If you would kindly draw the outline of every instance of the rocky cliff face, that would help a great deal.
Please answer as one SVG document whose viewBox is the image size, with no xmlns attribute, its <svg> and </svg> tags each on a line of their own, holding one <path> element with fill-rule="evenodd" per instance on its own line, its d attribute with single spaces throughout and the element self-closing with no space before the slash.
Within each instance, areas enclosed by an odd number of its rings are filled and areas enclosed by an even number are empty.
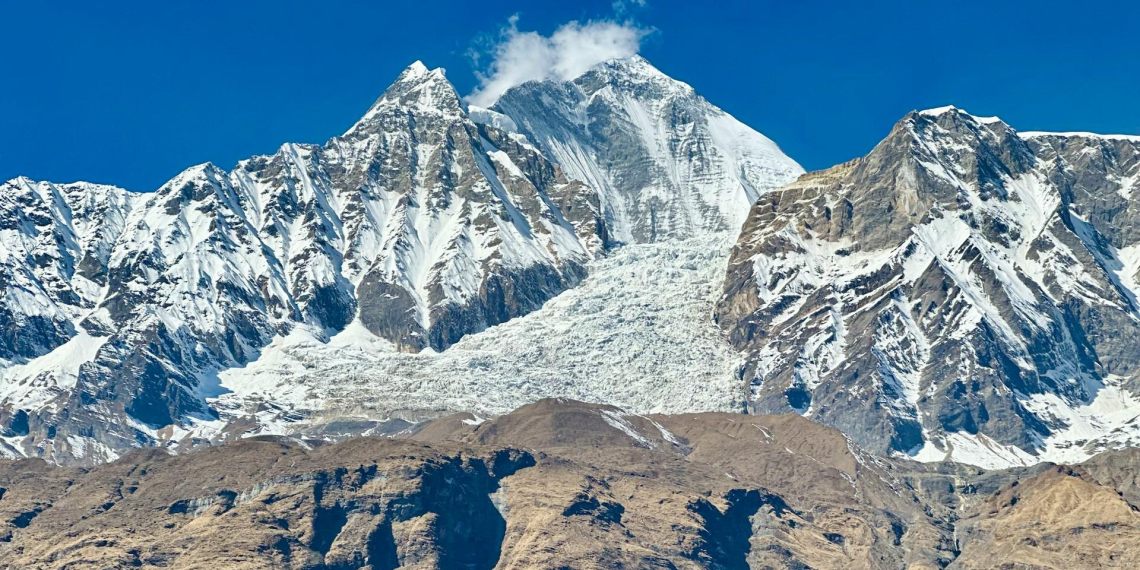
<svg viewBox="0 0 1140 570">
<path fill-rule="evenodd" d="M 50 466 L 39 460 L 0 461 L 0 564 L 24 568 L 234 567 L 275 569 L 380 568 L 868 568 L 984 568 L 1019 563 L 1051 568 L 1107 568 L 1134 557 L 1137 516 L 1127 482 L 1135 452 L 1109 453 L 1082 466 L 988 471 L 951 464 L 923 464 L 867 454 L 839 432 L 797 416 L 746 416 L 735 414 L 635 415 L 615 407 L 546 399 L 485 423 L 465 413 L 431 422 L 400 439 L 359 438 L 334 445 L 283 438 L 255 438 L 175 457 L 161 450 L 137 450 L 115 462 L 84 470 Z"/>
<path fill-rule="evenodd" d="M 496 505 L 501 479 L 536 462 L 527 452 L 509 450 L 491 451 L 485 457 L 432 449 L 405 443 L 362 440 L 333 449 L 312 450 L 303 444 L 267 441 L 242 442 L 223 454 L 206 453 L 178 460 L 160 451 L 144 451 L 92 473 L 46 469 L 41 464 L 13 464 L 3 479 L 8 500 L 1 558 L 12 567 L 128 568 L 142 566 L 284 568 L 493 568 L 498 560 L 506 524 Z M 73 539 L 53 544 L 23 543 L 24 538 L 53 536 L 63 525 L 74 528 Z M 41 492 L 24 494 L 38 480 Z"/>
<path fill-rule="evenodd" d="M 892 469 L 851 446 L 841 434 L 797 417 L 756 417 L 741 423 L 735 415 L 639 417 L 612 407 L 565 401 L 544 401 L 478 426 L 467 417 L 449 418 L 426 426 L 411 437 L 424 443 L 372 438 L 356 439 L 333 446 L 279 439 L 253 439 L 181 456 L 146 449 L 90 470 L 56 469 L 36 460 L 0 463 L 0 563 L 18 567 L 119 568 L 142 566 L 284 568 L 432 568 L 673 567 L 677 568 L 814 567 L 888 568 L 919 567 L 950 558 L 944 529 L 930 523 L 915 502 L 921 500 Z"/>
<path fill-rule="evenodd" d="M 958 523 L 957 539 L 961 554 L 950 567 L 954 569 L 982 569 L 999 567 L 1074 568 L 1112 568 L 1130 565 L 1140 554 L 1137 545 L 1140 516 L 1136 504 L 1121 497 L 1119 490 L 1113 486 L 1099 483 L 1084 467 L 1054 466 L 1029 480 L 1005 487 L 981 503 Z"/>
<path fill-rule="evenodd" d="M 951 457 L 983 464 L 1014 464 L 1048 458 L 1082 458 L 1108 445 L 1118 445 L 1135 436 L 1128 416 L 1113 411 L 1135 408 L 1139 359 L 1133 347 L 1140 316 L 1136 302 L 1140 244 L 1134 233 L 1132 195 L 1140 178 L 1140 139 L 1080 134 L 1019 133 L 998 119 L 975 117 L 952 107 L 908 114 L 868 156 L 816 173 L 763 197 L 754 205 L 733 253 L 716 317 L 735 345 L 750 354 L 743 378 L 752 385 L 753 408 L 762 412 L 794 411 L 840 429 L 873 450 L 902 452 L 924 459 Z"/>
<path fill-rule="evenodd" d="M 117 187 L 84 183 L 54 184 L 18 178 L 0 185 L 0 286 L 3 290 L 0 317 L 4 330 L 0 335 L 0 362 L 10 364 L 44 355 L 76 335 L 75 321 L 93 309 L 101 297 L 101 289 L 107 285 L 106 274 L 112 248 L 124 226 L 127 215 L 138 201 L 137 196 Z"/>
</svg>

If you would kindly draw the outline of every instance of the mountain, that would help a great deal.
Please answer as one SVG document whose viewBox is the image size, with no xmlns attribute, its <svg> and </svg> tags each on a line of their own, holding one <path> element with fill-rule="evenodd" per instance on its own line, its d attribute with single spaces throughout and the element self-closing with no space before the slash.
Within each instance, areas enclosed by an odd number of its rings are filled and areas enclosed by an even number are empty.
<svg viewBox="0 0 1140 570">
<path fill-rule="evenodd" d="M 987 467 L 1080 461 L 1099 451 L 1140 442 L 1137 356 L 1130 338 L 1137 330 L 1140 258 L 1132 195 L 1140 178 L 1140 138 L 1082 133 L 1020 133 L 996 118 L 975 117 L 953 107 L 910 113 L 864 158 L 807 175 L 772 143 L 638 57 L 602 62 L 573 80 L 529 82 L 510 89 L 490 108 L 465 107 L 442 71 L 412 64 L 346 133 L 321 145 L 285 144 L 276 154 L 243 160 L 228 172 L 208 163 L 188 169 L 151 194 L 104 186 L 12 180 L 4 184 L 0 316 L 10 325 L 0 340 L 0 448 L 7 456 L 42 456 L 61 463 L 97 464 L 141 444 L 183 449 L 255 434 L 290 434 L 331 439 L 394 432 L 455 411 L 493 417 L 547 396 L 602 401 L 640 413 L 795 412 L 842 430 L 868 449 L 928 461 L 951 459 Z"/>
<path fill-rule="evenodd" d="M 4 291 L 0 317 L 5 325 L 0 341 L 0 362 L 11 362 L 44 354 L 77 334 L 74 322 L 92 309 L 100 299 L 112 247 L 123 229 L 127 215 L 138 201 L 137 196 L 117 187 L 84 183 L 64 184 L 38 183 L 22 177 L 4 183 L 0 188 L 0 281 Z"/>
<path fill-rule="evenodd" d="M 0 324 L 0 387 L 6 429 L 0 451 L 22 456 L 9 450 L 12 443 L 30 435 L 29 414 L 60 414 L 70 393 L 74 392 L 81 364 L 93 359 L 102 342 L 77 324 L 95 310 L 106 291 L 113 247 L 131 211 L 141 202 L 140 197 L 120 188 L 85 183 L 63 184 L 39 183 L 19 177 L 0 185 Z"/>
<path fill-rule="evenodd" d="M 871 451 L 904 453 L 923 460 L 952 459 L 993 466 L 1052 460 L 1079 461 L 1100 450 L 1136 441 L 1140 359 L 1134 343 L 1140 323 L 1137 301 L 1140 242 L 1133 194 L 1140 179 L 1140 137 L 1018 132 L 997 118 L 981 118 L 951 107 L 910 113 L 865 157 L 802 177 L 795 183 L 763 196 L 753 207 L 733 252 L 716 317 L 735 347 L 748 353 L 742 378 L 751 385 L 751 409 L 761 412 L 793 411 L 839 428 Z"/>
<path fill-rule="evenodd" d="M 603 62 L 572 81 L 528 82 L 505 91 L 489 111 L 506 117 L 502 122 L 525 135 L 548 157 L 560 164 L 569 177 L 586 182 L 598 191 L 605 215 L 616 239 L 625 243 L 680 239 L 738 231 L 750 206 L 765 192 L 803 173 L 802 168 L 767 138 L 706 101 L 688 85 L 668 77 L 639 56 Z"/>
<path fill-rule="evenodd" d="M 154 441 L 159 429 L 193 418 L 208 423 L 218 416 L 205 399 L 225 389 L 217 385 L 217 371 L 253 361 L 274 337 L 300 327 L 326 337 L 354 322 L 399 351 L 443 350 L 460 338 L 533 310 L 585 277 L 585 265 L 610 241 L 594 191 L 570 179 L 520 137 L 471 122 L 443 73 L 417 63 L 409 67 L 349 131 L 322 146 L 286 144 L 276 154 L 243 160 L 230 173 L 208 163 L 184 171 L 152 194 L 137 194 L 85 184 L 58 186 L 18 179 L 7 184 L 5 215 L 6 271 L 5 324 L 28 324 L 5 342 L 7 404 L 9 454 L 107 458 L 117 449 Z M 51 398 L 51 406 L 32 406 L 38 399 Z"/>
<path fill-rule="evenodd" d="M 1140 521 L 1140 513 L 1134 503 L 1121 497 L 1119 489 L 1110 484 L 1099 481 L 1084 464 L 1077 467 L 1061 466 L 1053 467 L 1023 483 L 1004 488 L 980 504 L 957 524 L 959 545 L 962 554 L 951 567 L 962 569 L 985 569 L 999 567 L 1070 568 L 1111 568 L 1140 557 L 1137 547 L 1137 525 Z"/>
<path fill-rule="evenodd" d="M 554 100 L 536 90 L 555 88 L 555 83 L 525 84 L 506 94 L 496 110 L 465 108 L 442 71 L 412 64 L 346 133 L 322 145 L 284 144 L 276 154 L 245 159 L 228 171 L 208 163 L 188 169 L 151 194 L 12 180 L 27 197 L 4 202 L 17 229 L 4 235 L 22 255 L 5 260 L 5 322 L 21 324 L 1 349 L 0 451 L 9 456 L 41 456 L 60 463 L 95 464 L 141 444 L 181 449 L 258 433 L 304 433 L 327 438 L 386 432 L 457 410 L 496 415 L 548 395 L 600 396 L 657 411 L 740 410 L 743 395 L 733 387 L 738 360 L 708 317 L 728 248 L 755 195 L 793 180 L 802 170 L 768 141 L 639 58 L 603 62 L 572 83 L 582 101 Z M 592 161 L 588 172 L 525 127 L 535 120 L 505 106 L 529 96 L 548 106 L 547 116 L 566 116 L 578 104 L 592 100 L 567 143 Z M 622 171 L 621 156 L 635 153 L 646 177 Z"/>
</svg>

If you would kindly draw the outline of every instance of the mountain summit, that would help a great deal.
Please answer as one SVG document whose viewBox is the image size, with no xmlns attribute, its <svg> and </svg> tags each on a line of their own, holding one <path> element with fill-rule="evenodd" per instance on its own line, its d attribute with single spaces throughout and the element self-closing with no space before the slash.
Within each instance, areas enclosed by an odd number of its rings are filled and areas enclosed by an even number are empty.
<svg viewBox="0 0 1140 570">
<path fill-rule="evenodd" d="M 650 242 L 737 231 L 749 207 L 761 194 L 795 178 L 804 170 L 765 136 L 744 125 L 697 94 L 691 86 L 668 77 L 639 56 L 602 62 L 574 80 L 529 82 L 507 90 L 491 108 L 509 118 L 547 156 L 561 165 L 570 177 L 586 182 L 598 191 L 607 220 L 616 239 L 623 242 Z"/>
<path fill-rule="evenodd" d="M 609 240 L 596 195 L 587 185 L 570 180 L 520 137 L 469 121 L 442 70 L 428 70 L 418 62 L 407 69 L 352 129 L 322 146 L 286 144 L 276 153 L 243 161 L 230 173 L 208 163 L 188 169 L 149 196 L 89 185 L 60 188 L 19 179 L 6 184 L 12 246 L 10 293 L 5 297 L 8 322 L 28 324 L 4 345 L 5 375 L 24 376 L 40 387 L 8 400 L 9 415 L 28 416 L 28 435 L 9 451 L 29 455 L 66 453 L 78 459 L 149 439 L 155 430 L 194 415 L 206 421 L 216 414 L 203 399 L 220 390 L 211 379 L 221 369 L 250 362 L 274 336 L 300 326 L 333 334 L 355 321 L 399 350 L 445 349 L 459 338 L 527 312 L 582 279 L 585 265 Z M 61 369 L 20 363 L 48 357 L 74 339 L 84 343 L 88 362 L 67 364 L 76 371 L 72 386 L 61 380 Z M 81 431 L 100 444 L 94 446 L 66 436 Z M 36 235 L 56 235 L 47 248 L 33 242 Z M 96 208 L 100 219 L 87 218 L 85 208 Z M 39 398 L 52 405 L 24 409 Z"/>
</svg>

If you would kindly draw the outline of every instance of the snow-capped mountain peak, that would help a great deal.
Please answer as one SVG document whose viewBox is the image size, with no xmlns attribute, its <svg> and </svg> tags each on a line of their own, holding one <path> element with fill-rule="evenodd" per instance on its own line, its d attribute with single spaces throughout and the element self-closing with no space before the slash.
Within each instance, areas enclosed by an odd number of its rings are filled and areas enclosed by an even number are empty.
<svg viewBox="0 0 1140 570">
<path fill-rule="evenodd" d="M 685 238 L 738 230 L 744 212 L 761 193 L 795 179 L 803 170 L 768 139 L 707 102 L 685 83 L 667 77 L 639 56 L 601 62 L 571 81 L 528 82 L 506 91 L 491 109 L 510 118 L 517 129 L 571 176 L 599 190 L 605 215 L 619 242 L 642 242 Z"/>
<path fill-rule="evenodd" d="M 990 123 L 1001 122 L 1000 118 L 995 116 L 987 117 L 978 116 L 971 114 L 967 111 L 959 108 L 953 105 L 932 108 L 916 111 L 918 114 L 930 117 L 937 117 L 948 114 L 952 114 L 968 118 L 979 123 Z"/>
<path fill-rule="evenodd" d="M 404 70 L 379 99 L 374 103 L 360 120 L 343 135 L 350 136 L 373 122 L 387 111 L 396 110 L 412 113 L 442 114 L 451 117 L 457 117 L 462 114 L 459 94 L 447 79 L 443 67 L 429 70 L 421 61 L 416 61 Z"/>
<path fill-rule="evenodd" d="M 21 328 L 0 342 L 4 383 L 36 382 L 42 389 L 12 391 L 4 405 L 9 412 L 30 414 L 30 430 L 9 453 L 91 458 L 156 437 L 158 427 L 212 419 L 207 399 L 225 391 L 216 381 L 217 371 L 251 362 L 273 338 L 301 328 L 326 339 L 354 323 L 400 350 L 444 349 L 462 337 L 528 312 L 583 278 L 586 264 L 611 241 L 593 189 L 569 179 L 521 136 L 469 120 L 442 69 L 429 70 L 420 62 L 410 65 L 347 133 L 322 145 L 284 144 L 275 154 L 243 160 L 230 172 L 208 162 L 184 170 L 153 193 L 135 195 L 91 185 L 54 185 L 21 178 L 7 183 L 0 204 L 4 211 L 4 323 Z"/>
<path fill-rule="evenodd" d="M 679 95 L 696 95 L 695 90 L 689 85 L 666 75 L 640 55 L 633 55 L 626 57 L 609 59 L 595 65 L 570 81 L 576 81 L 588 77 L 592 77 L 604 83 L 623 83 L 649 85 L 678 92 Z"/>
</svg>

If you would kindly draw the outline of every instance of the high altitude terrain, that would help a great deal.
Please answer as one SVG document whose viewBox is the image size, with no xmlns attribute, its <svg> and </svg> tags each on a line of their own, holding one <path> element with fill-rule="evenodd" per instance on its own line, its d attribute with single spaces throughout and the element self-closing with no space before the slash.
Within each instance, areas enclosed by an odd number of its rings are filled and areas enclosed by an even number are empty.
<svg viewBox="0 0 1140 570">
<path fill-rule="evenodd" d="M 976 117 L 950 107 L 907 114 L 867 156 L 799 179 L 796 183 L 764 195 L 753 207 L 731 259 L 717 318 L 736 347 L 748 353 L 743 379 L 752 384 L 752 409 L 765 412 L 794 411 L 838 428 L 875 452 L 902 452 L 927 460 L 949 457 L 984 465 L 1027 464 L 1043 459 L 1078 461 L 1099 450 L 1136 442 L 1140 404 L 1140 304 L 1140 237 L 1135 222 L 1139 206 L 1133 195 L 1140 182 L 1140 137 L 1018 132 L 997 118 Z"/>
<path fill-rule="evenodd" d="M 286 144 L 274 155 L 246 159 L 228 172 L 210 164 L 191 167 L 151 194 L 104 186 L 9 180 L 0 196 L 3 248 L 0 424 L 4 454 L 94 465 L 135 446 L 191 447 L 259 434 L 285 433 L 327 438 L 392 433 L 454 411 L 496 416 L 543 397 L 566 396 L 652 414 L 709 411 L 794 412 L 838 428 L 877 455 L 901 454 L 924 461 L 953 459 L 987 467 L 1082 460 L 1101 450 L 1131 445 L 1136 439 L 1140 254 L 1133 195 L 1140 177 L 1140 138 L 1074 133 L 1020 133 L 997 118 L 975 117 L 953 107 L 910 113 L 866 156 L 807 176 L 768 139 L 637 57 L 602 62 L 573 80 L 530 82 L 510 89 L 488 108 L 465 106 L 442 72 L 412 64 L 348 132 L 321 145 Z"/>
<path fill-rule="evenodd" d="M 8 180 L 0 193 L 0 453 L 17 461 L 0 461 L 0 563 L 14 567 L 483 568 L 564 567 L 747 568 L 863 568 L 1112 567 L 1138 558 L 1137 421 L 1140 416 L 1140 246 L 1134 194 L 1140 181 L 1140 138 L 1082 133 L 1019 133 L 1003 122 L 948 107 L 908 113 L 867 156 L 808 175 L 772 142 L 638 57 L 602 62 L 571 81 L 530 82 L 510 89 L 488 108 L 466 106 L 440 70 L 412 64 L 348 131 L 322 145 L 290 144 L 225 170 L 209 164 L 192 167 L 149 194 L 92 184 Z"/>
</svg>

